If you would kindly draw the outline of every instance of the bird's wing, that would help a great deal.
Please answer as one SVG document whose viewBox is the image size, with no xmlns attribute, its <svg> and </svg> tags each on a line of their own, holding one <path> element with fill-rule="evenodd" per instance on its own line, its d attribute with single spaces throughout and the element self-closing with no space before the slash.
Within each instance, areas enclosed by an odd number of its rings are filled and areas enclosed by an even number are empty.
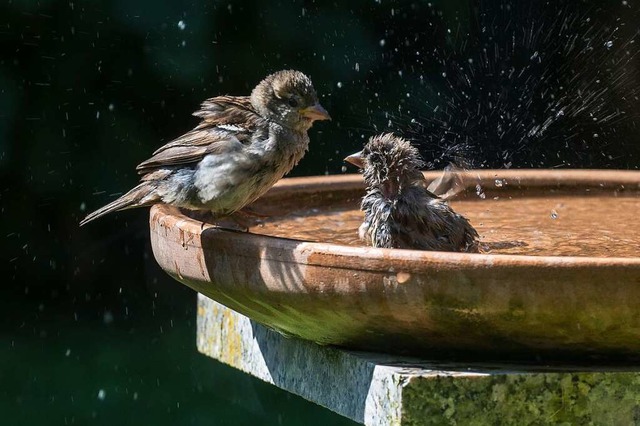
<svg viewBox="0 0 640 426">
<path fill-rule="evenodd" d="M 203 102 L 201 109 L 193 114 L 202 118 L 202 122 L 191 131 L 179 137 L 156 150 L 152 157 L 137 166 L 138 173 L 144 175 L 151 173 L 160 168 L 198 162 L 207 155 L 218 154 L 238 149 L 244 145 L 250 143 L 252 135 L 265 120 L 253 109 L 248 97 L 221 96 L 209 99 Z"/>
<path fill-rule="evenodd" d="M 445 200 L 449 200 L 465 190 L 466 188 L 463 176 L 464 170 L 463 168 L 459 167 L 452 163 L 450 163 L 439 177 L 433 180 L 426 188 L 429 192 Z"/>
<path fill-rule="evenodd" d="M 251 103 L 249 96 L 220 96 L 205 100 L 201 105 L 201 109 L 193 113 L 193 115 L 202 119 L 202 122 L 195 128 L 198 129 L 221 125 L 227 125 L 234 126 L 262 119 Z"/>
</svg>

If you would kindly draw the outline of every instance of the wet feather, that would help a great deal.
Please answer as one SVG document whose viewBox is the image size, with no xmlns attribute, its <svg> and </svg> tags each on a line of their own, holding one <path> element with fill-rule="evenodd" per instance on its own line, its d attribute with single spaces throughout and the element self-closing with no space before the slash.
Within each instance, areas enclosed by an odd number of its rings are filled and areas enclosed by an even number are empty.
<svg viewBox="0 0 640 426">
<path fill-rule="evenodd" d="M 374 247 L 448 251 L 474 252 L 478 250 L 478 234 L 466 218 L 453 210 L 447 202 L 429 190 L 427 183 L 420 169 L 424 164 L 417 149 L 407 141 L 392 134 L 383 134 L 370 139 L 361 152 L 356 154 L 363 168 L 363 173 L 366 185 L 366 193 L 360 205 L 366 216 L 359 230 L 359 237 Z"/>
<path fill-rule="evenodd" d="M 310 79 L 300 71 L 285 70 L 269 75 L 257 85 L 250 96 L 220 96 L 206 100 L 194 114 L 202 120 L 195 128 L 156 150 L 152 157 L 136 166 L 142 182 L 118 199 L 87 216 L 80 225 L 114 211 L 163 203 L 194 210 L 209 210 L 216 217 L 232 214 L 258 198 L 296 165 L 308 149 L 309 139 L 307 132 L 315 120 L 330 119 L 329 115 L 320 105 Z"/>
</svg>

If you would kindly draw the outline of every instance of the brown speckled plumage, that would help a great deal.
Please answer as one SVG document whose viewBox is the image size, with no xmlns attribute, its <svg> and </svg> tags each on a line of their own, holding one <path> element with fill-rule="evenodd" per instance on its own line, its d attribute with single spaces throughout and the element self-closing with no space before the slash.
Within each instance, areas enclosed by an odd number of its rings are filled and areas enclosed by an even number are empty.
<svg viewBox="0 0 640 426">
<path fill-rule="evenodd" d="M 258 198 L 297 164 L 308 148 L 309 139 L 307 132 L 315 120 L 325 120 L 331 118 L 320 104 L 310 79 L 300 71 L 286 70 L 269 75 L 257 85 L 250 96 L 220 96 L 206 100 L 194 115 L 202 120 L 194 129 L 156 150 L 152 157 L 138 165 L 137 172 L 142 175 L 140 184 L 118 199 L 87 216 L 80 225 L 114 211 L 162 203 L 195 210 L 208 210 L 218 217 L 234 213 Z"/>
<path fill-rule="evenodd" d="M 467 252 L 478 251 L 478 234 L 465 217 L 453 211 L 448 203 L 429 191 L 421 169 L 423 162 L 417 149 L 407 141 L 392 134 L 384 134 L 371 138 L 362 151 L 351 156 L 346 159 L 362 168 L 366 186 L 366 193 L 362 201 L 361 207 L 365 214 L 365 219 L 359 230 L 361 238 L 374 247 Z"/>
</svg>

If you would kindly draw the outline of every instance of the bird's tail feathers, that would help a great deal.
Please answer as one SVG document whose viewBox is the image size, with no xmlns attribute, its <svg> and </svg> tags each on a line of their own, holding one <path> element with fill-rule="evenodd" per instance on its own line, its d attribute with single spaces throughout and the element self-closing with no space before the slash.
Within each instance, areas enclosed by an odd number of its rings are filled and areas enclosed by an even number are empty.
<svg viewBox="0 0 640 426">
<path fill-rule="evenodd" d="M 91 221 L 112 212 L 133 208 L 147 206 L 154 204 L 161 200 L 159 198 L 154 192 L 156 186 L 149 182 L 143 182 L 125 194 L 117 199 L 88 215 L 80 222 L 80 227 Z"/>
</svg>

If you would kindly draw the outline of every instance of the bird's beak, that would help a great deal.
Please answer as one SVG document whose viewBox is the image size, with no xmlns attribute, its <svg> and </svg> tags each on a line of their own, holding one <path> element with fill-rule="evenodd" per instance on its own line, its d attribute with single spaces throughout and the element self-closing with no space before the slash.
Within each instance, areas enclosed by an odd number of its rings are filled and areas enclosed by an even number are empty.
<svg viewBox="0 0 640 426">
<path fill-rule="evenodd" d="M 364 167 L 364 160 L 362 155 L 362 151 L 360 151 L 345 157 L 344 161 L 348 162 L 359 168 L 363 169 Z"/>
<path fill-rule="evenodd" d="M 329 114 L 318 102 L 314 105 L 300 110 L 300 114 L 305 117 L 313 121 L 318 120 L 332 120 Z"/>
</svg>

